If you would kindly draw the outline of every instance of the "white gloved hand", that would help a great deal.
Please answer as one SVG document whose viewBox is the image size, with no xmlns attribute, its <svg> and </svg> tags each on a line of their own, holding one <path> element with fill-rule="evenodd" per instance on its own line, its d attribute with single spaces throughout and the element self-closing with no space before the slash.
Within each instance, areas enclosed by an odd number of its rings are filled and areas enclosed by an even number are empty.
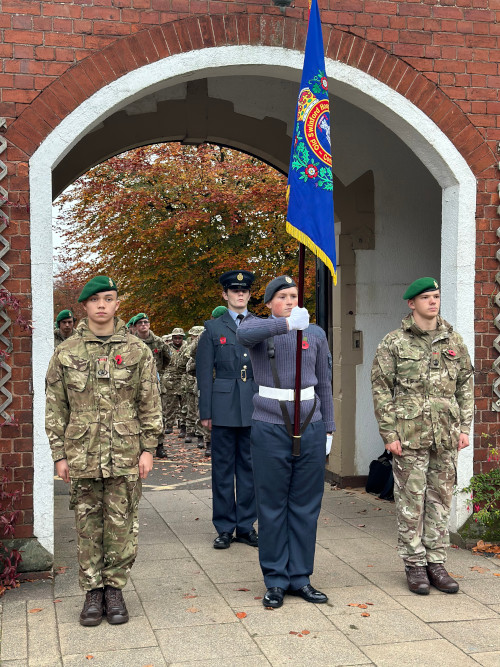
<svg viewBox="0 0 500 667">
<path fill-rule="evenodd" d="M 290 316 L 287 318 L 288 326 L 289 330 L 302 330 L 306 329 L 309 325 L 309 314 L 306 308 L 301 308 L 297 306 L 292 309 Z"/>
<path fill-rule="evenodd" d="M 329 455 L 331 450 L 332 444 L 333 435 L 331 434 L 327 434 L 326 439 L 326 456 L 328 456 Z"/>
</svg>

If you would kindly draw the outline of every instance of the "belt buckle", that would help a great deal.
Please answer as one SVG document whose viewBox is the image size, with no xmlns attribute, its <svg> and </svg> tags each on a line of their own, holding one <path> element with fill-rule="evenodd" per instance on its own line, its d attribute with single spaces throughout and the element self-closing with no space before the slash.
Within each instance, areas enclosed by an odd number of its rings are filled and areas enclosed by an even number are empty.
<svg viewBox="0 0 500 667">
<path fill-rule="evenodd" d="M 241 379 L 244 382 L 248 381 L 247 380 L 247 373 L 246 369 L 241 369 L 240 373 Z"/>
</svg>

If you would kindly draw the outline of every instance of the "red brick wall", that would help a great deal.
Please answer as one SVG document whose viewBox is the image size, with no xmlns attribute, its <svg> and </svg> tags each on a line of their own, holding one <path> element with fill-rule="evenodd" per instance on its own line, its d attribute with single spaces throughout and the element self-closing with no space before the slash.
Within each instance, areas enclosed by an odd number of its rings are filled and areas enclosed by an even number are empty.
<svg viewBox="0 0 500 667">
<path fill-rule="evenodd" d="M 28 159 L 44 138 L 76 106 L 106 83 L 132 69 L 178 52 L 224 44 L 262 44 L 303 49 L 306 31 L 305 15 L 309 0 L 295 0 L 294 6 L 283 11 L 268 2 L 223 2 L 208 0 L 77 0 L 70 2 L 3 0 L 0 18 L 0 115 L 7 118 L 8 151 L 0 157 L 8 164 L 8 177 L 0 183 L 8 190 L 11 207 L 4 207 L 12 222 L 6 233 L 13 248 L 4 259 L 11 267 L 11 278 L 4 284 L 29 307 L 29 212 Z M 492 320 L 497 313 L 492 297 L 498 290 L 495 282 L 498 216 L 497 142 L 500 138 L 499 117 L 500 57 L 498 48 L 500 0 L 447 0 L 438 5 L 425 0 L 420 2 L 361 0 L 320 0 L 327 55 L 364 70 L 406 96 L 432 118 L 454 143 L 478 178 L 477 229 L 476 335 L 476 424 L 477 470 L 485 470 L 492 464 L 484 461 L 488 434 L 492 442 L 498 441 L 498 413 L 491 410 L 492 362 L 497 356 L 491 344 L 498 332 Z M 2 428 L 1 461 L 14 463 L 13 482 L 22 486 L 26 506 L 18 535 L 29 534 L 31 518 L 31 451 L 30 338 L 14 329 L 14 350 L 9 362 L 14 368 L 11 389 L 15 399 L 10 409 L 21 425 Z"/>
</svg>

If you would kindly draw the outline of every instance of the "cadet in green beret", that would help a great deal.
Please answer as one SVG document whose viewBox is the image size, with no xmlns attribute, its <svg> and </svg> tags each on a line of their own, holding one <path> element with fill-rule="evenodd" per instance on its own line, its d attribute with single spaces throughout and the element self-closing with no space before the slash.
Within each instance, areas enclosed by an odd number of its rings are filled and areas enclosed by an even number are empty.
<svg viewBox="0 0 500 667">
<path fill-rule="evenodd" d="M 216 319 L 223 315 L 227 311 L 227 307 L 220 305 L 222 306 L 218 306 L 212 311 L 211 315 L 211 319 Z"/>
<path fill-rule="evenodd" d="M 54 331 L 54 347 L 57 347 L 62 342 L 68 338 L 73 334 L 74 327 L 76 322 L 76 318 L 71 310 L 67 309 L 60 311 L 56 318 L 56 327 Z"/>
<path fill-rule="evenodd" d="M 401 328 L 386 335 L 378 347 L 372 369 L 372 387 L 376 418 L 385 447 L 393 456 L 394 490 L 398 523 L 398 551 L 404 562 L 409 590 L 420 595 L 429 595 L 431 585 L 445 593 L 456 593 L 460 587 L 444 568 L 449 537 L 448 524 L 455 481 L 458 451 L 469 446 L 469 435 L 473 414 L 473 370 L 467 349 L 460 335 L 439 315 L 440 293 L 438 282 L 434 278 L 423 277 L 410 284 L 403 296 L 412 312 L 403 319 Z"/>
<path fill-rule="evenodd" d="M 87 596 L 80 617 L 80 623 L 85 626 L 99 625 L 104 614 L 110 624 L 126 623 L 129 617 L 122 593 L 137 553 L 138 506 L 141 495 L 141 480 L 147 477 L 153 466 L 153 456 L 162 428 L 161 408 L 156 366 L 151 352 L 143 342 L 128 332 L 123 321 L 116 316 L 119 305 L 116 283 L 106 276 L 98 276 L 85 284 L 79 299 L 88 315 L 78 325 L 74 335 L 59 345 L 50 362 L 46 377 L 46 429 L 57 474 L 66 482 L 71 482 L 70 507 L 74 508 L 78 541 L 79 581 Z"/>
<path fill-rule="evenodd" d="M 170 350 L 167 344 L 158 336 L 154 334 L 150 327 L 150 322 L 146 313 L 139 313 L 132 319 L 136 336 L 142 340 L 150 349 L 156 362 L 156 366 L 160 383 L 161 383 L 164 373 L 170 361 Z M 155 454 L 157 458 L 167 458 L 167 454 L 164 448 L 164 434 L 163 431 L 158 440 L 158 444 Z M 166 428 L 165 414 L 164 417 L 164 428 Z"/>
</svg>

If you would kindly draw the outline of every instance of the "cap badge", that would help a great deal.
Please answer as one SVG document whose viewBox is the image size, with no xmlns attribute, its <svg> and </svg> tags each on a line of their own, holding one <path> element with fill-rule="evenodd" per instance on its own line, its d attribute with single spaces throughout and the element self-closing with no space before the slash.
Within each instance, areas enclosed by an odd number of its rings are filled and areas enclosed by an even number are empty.
<svg viewBox="0 0 500 667">
<path fill-rule="evenodd" d="M 434 280 L 434 285 L 436 289 L 438 289 L 438 285 L 437 281 Z"/>
<path fill-rule="evenodd" d="M 109 285 L 110 287 L 114 287 L 114 284 L 112 279 L 110 277 L 109 280 Z"/>
<path fill-rule="evenodd" d="M 68 317 L 73 317 L 73 315 L 71 311 L 68 311 Z"/>
<path fill-rule="evenodd" d="M 238 281 L 242 281 L 244 277 L 242 273 L 238 273 L 237 278 Z"/>
<path fill-rule="evenodd" d="M 287 283 L 292 283 L 292 279 L 288 276 L 286 276 L 285 279 Z"/>
</svg>

